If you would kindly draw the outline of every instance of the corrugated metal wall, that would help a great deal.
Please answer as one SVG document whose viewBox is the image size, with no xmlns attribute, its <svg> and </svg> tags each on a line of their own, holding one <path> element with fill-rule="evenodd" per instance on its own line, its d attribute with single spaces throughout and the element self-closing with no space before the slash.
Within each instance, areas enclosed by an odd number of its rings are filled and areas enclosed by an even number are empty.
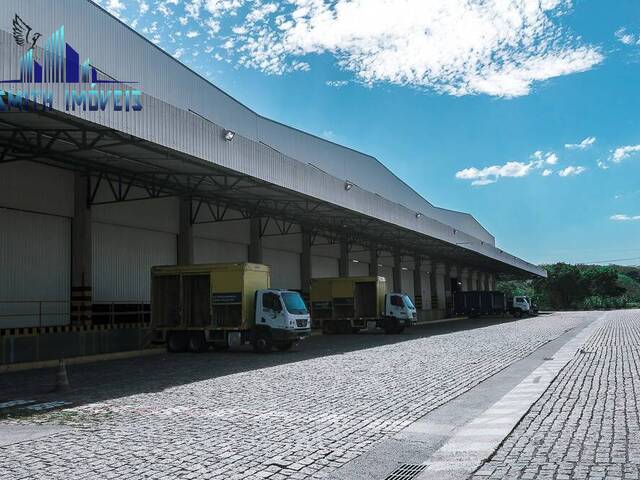
<svg viewBox="0 0 640 480">
<path fill-rule="evenodd" d="M 414 283 L 414 277 L 413 279 L 414 271 L 412 270 L 402 270 L 402 291 L 407 294 L 413 299 L 415 300 Z"/>
<path fill-rule="evenodd" d="M 150 268 L 155 265 L 171 265 L 177 263 L 177 238 L 175 234 L 93 222 L 93 302 L 150 302 Z"/>
<path fill-rule="evenodd" d="M 296 253 L 272 249 L 264 248 L 263 253 L 264 264 L 271 266 L 271 284 L 273 288 L 277 288 L 300 289 L 300 256 Z"/>
<path fill-rule="evenodd" d="M 356 276 L 368 276 L 369 272 L 369 264 L 361 262 L 358 263 L 350 262 L 349 267 L 349 276 L 355 277 Z"/>
<path fill-rule="evenodd" d="M 248 258 L 248 250 L 246 244 L 235 243 L 196 237 L 194 240 L 194 263 L 225 263 L 246 262 Z"/>
<path fill-rule="evenodd" d="M 32 211 L 61 216 L 72 217 L 74 210 L 73 196 L 74 188 L 74 177 L 72 172 L 27 161 L 21 161 L 0 165 L 0 207 L 6 207 L 28 211 Z"/>
<path fill-rule="evenodd" d="M 339 276 L 339 266 L 338 259 L 329 257 L 314 255 L 312 257 L 312 278 L 331 278 Z"/>
<path fill-rule="evenodd" d="M 71 226 L 68 218 L 4 209 L 0 208 L 0 328 L 46 325 L 63 325 L 69 323 L 70 269 Z M 29 303 L 7 303 L 16 301 Z"/>
</svg>

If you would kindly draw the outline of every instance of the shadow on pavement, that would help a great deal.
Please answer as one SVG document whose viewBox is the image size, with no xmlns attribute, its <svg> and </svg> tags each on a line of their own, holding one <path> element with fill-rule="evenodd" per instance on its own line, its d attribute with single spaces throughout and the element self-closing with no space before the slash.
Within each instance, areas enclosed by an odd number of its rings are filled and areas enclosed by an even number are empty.
<svg viewBox="0 0 640 480">
<path fill-rule="evenodd" d="M 83 404 L 142 393 L 162 391 L 167 388 L 228 375 L 321 357 L 335 355 L 387 345 L 391 345 L 422 338 L 470 330 L 515 321 L 511 318 L 482 318 L 416 326 L 398 335 L 386 335 L 381 332 L 364 332 L 352 335 L 333 335 L 313 336 L 306 340 L 295 350 L 288 352 L 275 352 L 265 355 L 255 354 L 249 347 L 225 353 L 211 351 L 200 354 L 165 354 L 68 366 L 68 373 L 71 389 L 65 392 L 54 392 L 57 369 L 52 368 L 0 374 L 0 403 L 19 399 L 41 401 L 66 400 L 75 406 Z"/>
</svg>

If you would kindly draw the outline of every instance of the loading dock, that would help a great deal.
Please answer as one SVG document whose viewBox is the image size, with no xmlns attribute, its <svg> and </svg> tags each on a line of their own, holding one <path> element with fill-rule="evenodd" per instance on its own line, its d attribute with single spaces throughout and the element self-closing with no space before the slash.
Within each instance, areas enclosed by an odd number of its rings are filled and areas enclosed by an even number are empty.
<svg viewBox="0 0 640 480">
<path fill-rule="evenodd" d="M 396 291 L 406 291 L 417 305 L 420 319 L 443 318 L 452 304 L 451 278 L 471 289 L 491 290 L 497 275 L 521 277 L 543 276 L 545 271 L 496 247 L 494 238 L 471 215 L 435 207 L 402 182 L 374 158 L 262 117 L 204 80 L 89 1 L 5 0 L 0 7 L 1 78 L 17 78 L 16 68 L 23 52 L 11 36 L 11 20 L 17 12 L 47 36 L 59 25 L 65 25 L 66 39 L 112 78 L 138 79 L 143 110 L 135 112 L 64 111 L 65 84 L 52 84 L 53 110 L 0 113 L 0 255 L 13 267 L 0 271 L 0 329 L 37 323 L 31 309 L 23 319 L 16 302 L 60 302 L 60 308 L 37 322 L 89 325 L 108 318 L 111 325 L 148 317 L 150 286 L 148 272 L 152 265 L 216 262 L 259 262 L 271 266 L 273 286 L 300 290 L 307 299 L 311 277 L 382 275 Z M 106 48 L 94 50 L 85 41 L 88 37 Z M 6 84 L 5 88 L 27 88 L 27 84 Z M 162 79 L 152 72 L 163 71 Z"/>
</svg>

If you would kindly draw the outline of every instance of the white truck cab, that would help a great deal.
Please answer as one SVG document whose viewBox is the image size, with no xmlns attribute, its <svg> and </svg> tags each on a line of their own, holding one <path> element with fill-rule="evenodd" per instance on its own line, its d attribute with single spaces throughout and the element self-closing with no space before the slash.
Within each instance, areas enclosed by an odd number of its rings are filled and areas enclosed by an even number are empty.
<svg viewBox="0 0 640 480">
<path fill-rule="evenodd" d="M 403 293 L 389 293 L 385 295 L 383 318 L 384 325 L 380 326 L 384 329 L 399 332 L 403 331 L 405 327 L 415 324 L 417 321 L 417 310 L 410 297 Z M 390 322 L 394 325 L 389 325 Z"/>
<path fill-rule="evenodd" d="M 509 306 L 511 311 L 514 316 L 518 317 L 523 315 L 530 314 L 531 308 L 526 296 L 514 296 L 512 301 L 512 305 Z"/>
<path fill-rule="evenodd" d="M 282 350 L 287 350 L 296 342 L 309 335 L 310 329 L 310 316 L 306 306 L 300 294 L 296 291 L 276 289 L 263 289 L 256 291 L 255 314 L 255 334 L 254 347 L 260 351 L 269 351 L 273 345 Z"/>
</svg>

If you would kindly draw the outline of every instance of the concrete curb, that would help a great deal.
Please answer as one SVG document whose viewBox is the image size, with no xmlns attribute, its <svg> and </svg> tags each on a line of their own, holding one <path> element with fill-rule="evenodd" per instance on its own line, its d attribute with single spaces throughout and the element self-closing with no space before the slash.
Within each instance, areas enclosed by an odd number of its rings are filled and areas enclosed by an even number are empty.
<svg viewBox="0 0 640 480">
<path fill-rule="evenodd" d="M 95 355 L 66 358 L 64 362 L 68 365 L 91 363 L 112 360 L 154 355 L 166 352 L 166 348 L 151 348 L 153 349 L 137 350 L 111 353 Z M 51 360 L 0 365 L 0 373 L 5 373 L 46 368 L 52 368 L 59 365 L 60 359 Z"/>
</svg>

